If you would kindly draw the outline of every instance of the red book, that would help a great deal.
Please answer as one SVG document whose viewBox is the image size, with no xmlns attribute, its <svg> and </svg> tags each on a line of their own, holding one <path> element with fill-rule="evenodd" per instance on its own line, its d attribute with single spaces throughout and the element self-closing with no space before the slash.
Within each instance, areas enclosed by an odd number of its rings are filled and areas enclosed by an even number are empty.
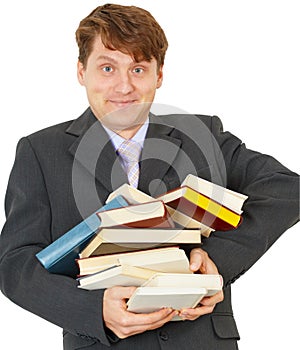
<svg viewBox="0 0 300 350">
<path fill-rule="evenodd" d="M 212 199 L 198 192 L 187 186 L 183 186 L 174 190 L 170 191 L 163 195 L 158 197 L 157 199 L 161 200 L 167 205 L 178 211 L 183 213 L 194 219 L 215 230 L 219 230 L 224 231 L 236 228 L 241 223 L 241 216 L 233 211 Z"/>
</svg>

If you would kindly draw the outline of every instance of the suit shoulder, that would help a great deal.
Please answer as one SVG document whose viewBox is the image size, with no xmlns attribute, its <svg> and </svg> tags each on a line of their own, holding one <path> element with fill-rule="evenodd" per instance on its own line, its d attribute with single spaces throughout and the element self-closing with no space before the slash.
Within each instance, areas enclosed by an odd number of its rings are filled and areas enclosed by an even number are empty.
<svg viewBox="0 0 300 350">
<path fill-rule="evenodd" d="M 28 136 L 29 140 L 37 141 L 45 138 L 49 141 L 49 138 L 65 139 L 69 139 L 75 137 L 73 136 L 78 136 L 87 130 L 91 126 L 96 122 L 96 118 L 91 111 L 89 107 L 85 112 L 75 119 L 67 121 L 48 127 L 36 132 L 31 134 Z"/>
<path fill-rule="evenodd" d="M 63 151 L 64 150 L 69 148 L 74 141 L 74 136 L 70 135 L 66 132 L 69 127 L 73 121 L 67 121 L 54 125 L 50 126 L 35 132 L 24 137 L 19 141 L 19 144 L 24 144 L 25 139 L 38 157 L 43 157 L 43 155 L 53 155 Z"/>
<path fill-rule="evenodd" d="M 52 137 L 61 135 L 65 134 L 68 128 L 73 122 L 73 120 L 69 120 L 71 121 L 67 121 L 44 128 L 28 135 L 27 134 L 27 138 L 30 140 L 35 141 L 39 139 Z"/>
<path fill-rule="evenodd" d="M 211 129 L 217 126 L 218 127 L 222 128 L 222 123 L 219 117 L 215 115 L 211 116 L 212 115 L 196 114 L 165 114 L 167 115 L 163 115 L 155 116 L 162 119 L 170 124 L 174 124 L 178 125 L 179 124 L 188 122 L 188 121 L 193 119 L 200 120 L 204 125 L 210 129 Z"/>
</svg>

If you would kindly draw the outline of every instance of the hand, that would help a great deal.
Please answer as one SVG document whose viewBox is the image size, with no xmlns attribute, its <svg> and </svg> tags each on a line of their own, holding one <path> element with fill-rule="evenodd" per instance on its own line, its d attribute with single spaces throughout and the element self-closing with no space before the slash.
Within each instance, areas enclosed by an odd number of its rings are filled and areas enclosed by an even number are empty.
<svg viewBox="0 0 300 350">
<path fill-rule="evenodd" d="M 200 301 L 200 305 L 195 308 L 189 308 L 180 310 L 179 315 L 182 319 L 187 320 L 194 320 L 203 315 L 207 314 L 212 313 L 216 304 L 224 300 L 224 296 L 223 291 L 221 291 L 210 297 L 205 297 Z M 198 272 L 205 274 L 217 274 L 219 273 L 217 268 L 213 261 L 211 260 L 206 252 L 200 248 L 196 248 L 191 251 L 190 256 L 190 270 L 194 272 L 200 271 Z"/>
<path fill-rule="evenodd" d="M 165 308 L 155 312 L 144 314 L 138 314 L 127 311 L 126 299 L 128 299 L 135 291 L 136 287 L 121 287 L 117 286 L 105 290 L 103 300 L 103 318 L 106 326 L 116 334 L 121 339 L 150 330 L 158 328 L 162 326 L 173 318 L 178 312 L 169 308 Z"/>
</svg>

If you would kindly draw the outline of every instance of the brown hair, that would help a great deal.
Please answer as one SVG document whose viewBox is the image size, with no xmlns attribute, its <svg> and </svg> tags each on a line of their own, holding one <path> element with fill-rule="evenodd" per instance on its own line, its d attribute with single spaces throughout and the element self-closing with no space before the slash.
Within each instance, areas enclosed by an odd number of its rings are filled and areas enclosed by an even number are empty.
<svg viewBox="0 0 300 350">
<path fill-rule="evenodd" d="M 106 48 L 120 51 L 126 54 L 130 54 L 136 62 L 144 60 L 149 61 L 153 58 L 156 58 L 158 69 L 164 63 L 164 59 L 168 44 L 166 37 L 162 29 L 152 15 L 147 11 L 141 8 L 134 6 L 125 6 L 113 4 L 106 4 L 96 8 L 85 18 L 80 23 L 76 33 L 76 39 L 79 49 L 79 60 L 85 67 L 94 44 L 95 38 L 100 34 L 102 42 Z"/>
</svg>

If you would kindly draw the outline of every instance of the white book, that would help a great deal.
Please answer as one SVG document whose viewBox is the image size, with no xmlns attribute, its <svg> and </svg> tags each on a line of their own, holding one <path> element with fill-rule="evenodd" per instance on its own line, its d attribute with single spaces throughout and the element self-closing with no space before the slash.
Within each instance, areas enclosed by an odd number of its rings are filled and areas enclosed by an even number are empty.
<svg viewBox="0 0 300 350">
<path fill-rule="evenodd" d="M 81 275 L 85 275 L 97 272 L 110 265 L 112 266 L 122 264 L 142 267 L 158 271 L 158 272 L 179 273 L 192 273 L 189 268 L 189 261 L 183 249 L 176 247 L 165 247 L 163 248 L 159 248 L 130 252 L 107 255 L 99 256 L 88 258 L 78 259 L 77 262 Z"/>
<path fill-rule="evenodd" d="M 82 289 L 92 290 L 108 288 L 115 286 L 141 286 L 142 284 L 156 273 L 156 271 L 151 270 L 139 267 L 132 266 L 128 265 L 116 265 L 104 270 L 91 275 L 81 277 L 77 279 L 78 283 L 79 283 L 78 287 Z"/>
<path fill-rule="evenodd" d="M 217 274 L 190 274 L 168 273 L 158 273 L 155 274 L 143 284 L 143 287 L 163 287 L 176 288 L 179 286 L 183 286 L 191 288 L 205 288 L 207 291 L 207 296 L 211 296 L 222 290 L 223 286 L 223 279 L 221 275 Z"/>
<path fill-rule="evenodd" d="M 149 195 L 133 187 L 128 184 L 123 184 L 109 195 L 106 201 L 106 203 L 107 203 L 119 195 L 121 195 L 131 204 L 135 204 L 144 203 L 148 202 L 155 201 L 155 199 Z"/>
<path fill-rule="evenodd" d="M 184 308 L 193 308 L 201 301 L 203 297 L 207 295 L 207 291 L 205 288 L 173 287 L 138 287 L 134 293 L 129 299 L 127 303 L 127 310 L 131 312 L 140 313 L 148 313 L 156 311 L 164 307 L 169 307 L 175 310 L 180 310 Z M 175 316 L 171 321 L 180 320 L 182 318 Z"/>
</svg>

